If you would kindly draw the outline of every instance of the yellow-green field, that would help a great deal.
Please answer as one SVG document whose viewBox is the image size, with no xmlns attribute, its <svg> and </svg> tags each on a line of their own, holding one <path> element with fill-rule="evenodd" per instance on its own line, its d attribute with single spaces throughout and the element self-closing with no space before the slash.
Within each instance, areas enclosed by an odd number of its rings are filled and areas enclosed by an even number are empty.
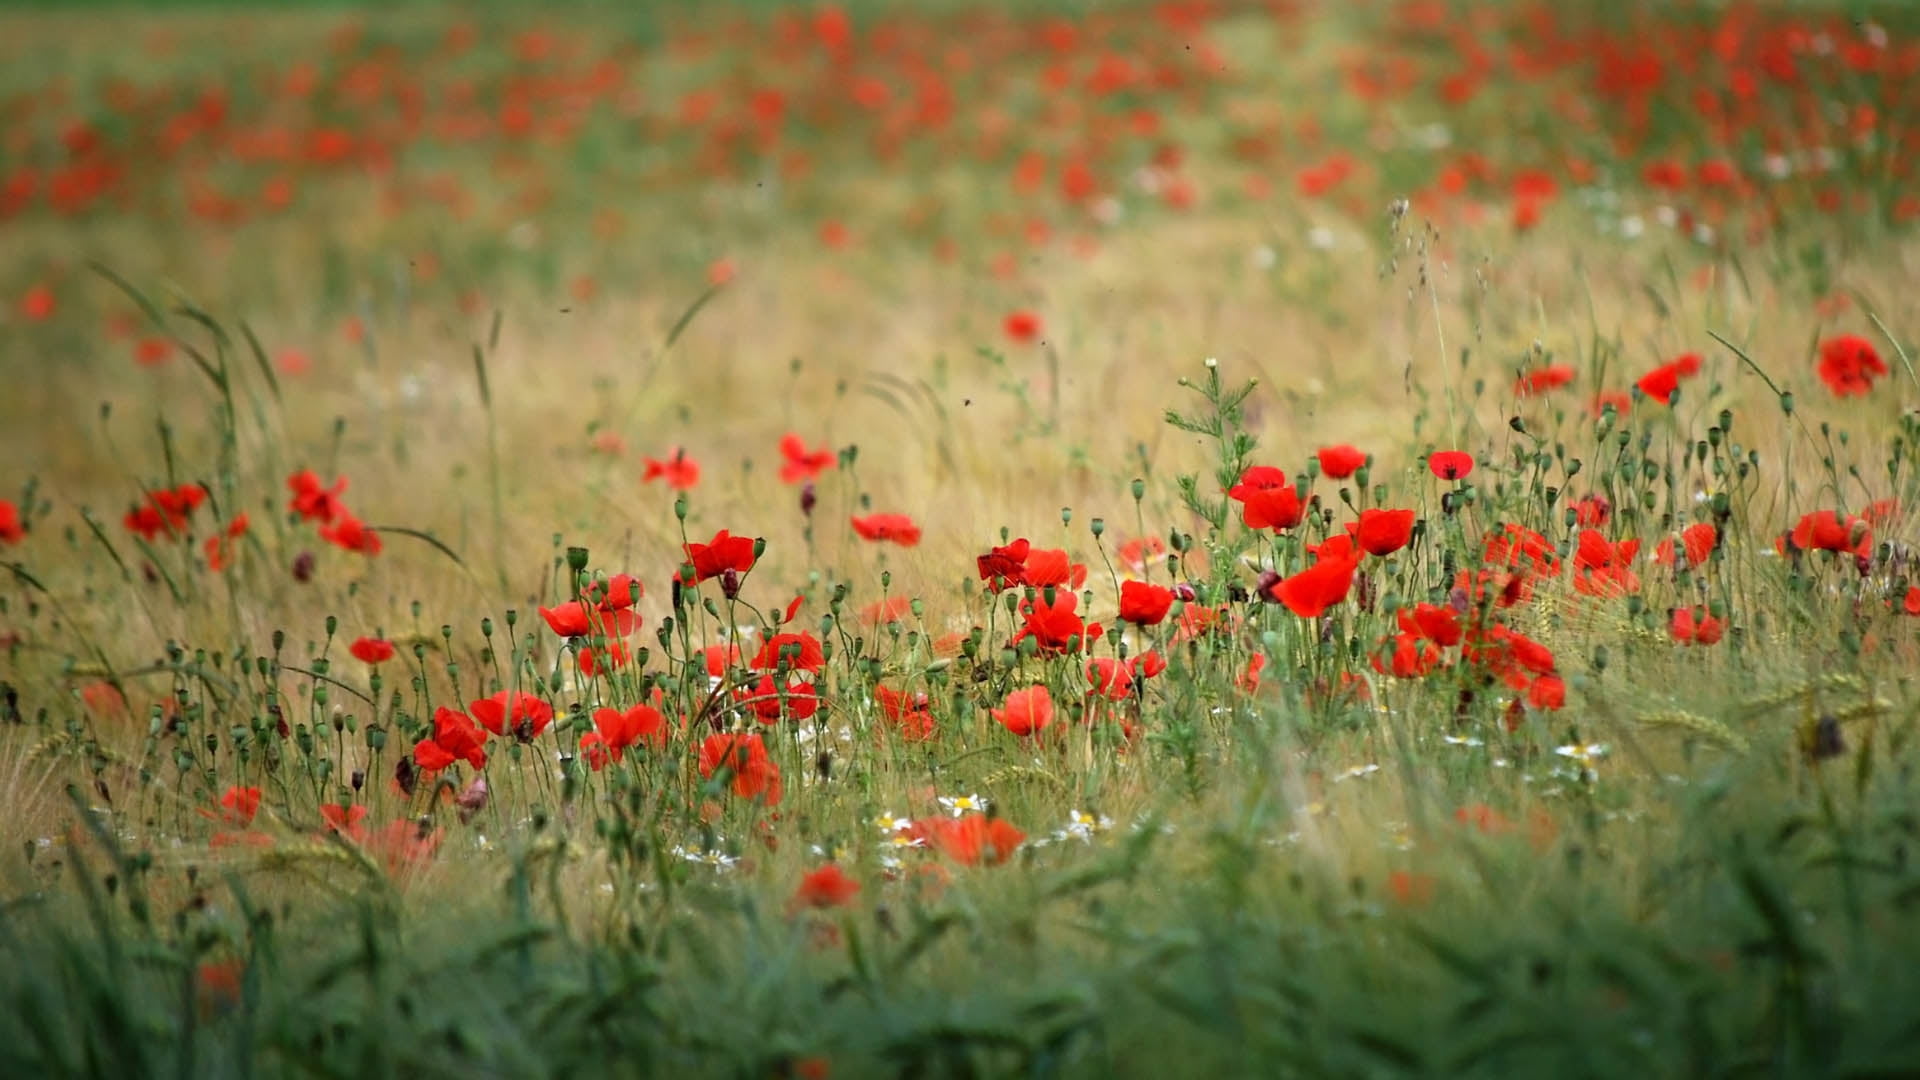
<svg viewBox="0 0 1920 1080">
<path fill-rule="evenodd" d="M 1913 728 L 1920 586 L 1912 578 L 1920 386 L 1913 364 L 1920 25 L 1900 6 L 1275 3 L 706 6 L 0 9 L 0 1072 L 9 1075 L 1903 1075 L 1919 1057 Z"/>
</svg>

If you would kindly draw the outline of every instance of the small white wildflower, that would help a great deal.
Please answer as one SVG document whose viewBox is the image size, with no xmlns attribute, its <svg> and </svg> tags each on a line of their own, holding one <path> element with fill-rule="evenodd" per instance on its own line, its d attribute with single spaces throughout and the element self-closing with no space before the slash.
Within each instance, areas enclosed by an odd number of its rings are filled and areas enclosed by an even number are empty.
<svg viewBox="0 0 1920 1080">
<path fill-rule="evenodd" d="M 1443 734 L 1442 741 L 1448 745 L 1468 747 L 1479 747 L 1484 745 L 1484 741 L 1476 737 L 1468 736 L 1457 736 L 1449 734 Z"/>
<path fill-rule="evenodd" d="M 1335 777 L 1335 783 L 1342 782 L 1349 779 L 1362 778 L 1378 771 L 1381 767 L 1374 762 L 1350 767 Z"/>
<path fill-rule="evenodd" d="M 1575 743 L 1556 747 L 1554 751 L 1557 755 L 1571 759 L 1584 767 L 1592 765 L 1595 760 L 1606 755 L 1608 751 L 1605 744 Z"/>
<path fill-rule="evenodd" d="M 1620 234 L 1627 239 L 1635 239 L 1642 235 L 1645 229 L 1645 221 L 1637 215 L 1627 215 L 1620 220 Z"/>
<path fill-rule="evenodd" d="M 894 833 L 906 831 L 911 829 L 912 823 L 910 819 L 899 817 L 889 812 L 883 812 L 875 819 L 875 823 L 880 829 L 883 835 L 890 835 Z"/>
<path fill-rule="evenodd" d="M 1317 250 L 1330 250 L 1336 246 L 1336 236 L 1332 230 L 1323 226 L 1315 226 L 1308 231 L 1307 240 L 1309 245 Z"/>
<path fill-rule="evenodd" d="M 987 808 L 987 801 L 976 794 L 957 796 L 942 796 L 938 798 L 939 804 L 957 818 L 971 812 L 984 812 Z"/>
</svg>

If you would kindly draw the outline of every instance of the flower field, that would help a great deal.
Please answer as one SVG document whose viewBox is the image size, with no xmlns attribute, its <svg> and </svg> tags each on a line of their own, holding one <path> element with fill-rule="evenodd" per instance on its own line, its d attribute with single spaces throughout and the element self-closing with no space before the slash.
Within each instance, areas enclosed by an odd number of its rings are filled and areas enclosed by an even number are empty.
<svg viewBox="0 0 1920 1080">
<path fill-rule="evenodd" d="M 1228 0 L 897 4 L 0 6 L 0 1074 L 11 1076 L 1900 1076 L 1920 1060 L 1920 825 L 1913 670 L 1920 659 L 1920 309 L 1920 15 L 1901 4 Z"/>
</svg>

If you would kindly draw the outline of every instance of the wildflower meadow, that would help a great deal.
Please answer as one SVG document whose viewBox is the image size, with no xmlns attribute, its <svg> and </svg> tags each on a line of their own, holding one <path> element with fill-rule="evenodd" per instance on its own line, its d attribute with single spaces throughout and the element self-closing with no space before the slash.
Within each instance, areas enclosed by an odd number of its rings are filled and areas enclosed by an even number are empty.
<svg viewBox="0 0 1920 1080">
<path fill-rule="evenodd" d="M 952 0 L 61 4 L 0 2 L 0 1075 L 64 1077 L 1914 1076 L 1920 1069 L 1920 559 L 1920 125 L 1920 9 L 1892 1 Z"/>
</svg>

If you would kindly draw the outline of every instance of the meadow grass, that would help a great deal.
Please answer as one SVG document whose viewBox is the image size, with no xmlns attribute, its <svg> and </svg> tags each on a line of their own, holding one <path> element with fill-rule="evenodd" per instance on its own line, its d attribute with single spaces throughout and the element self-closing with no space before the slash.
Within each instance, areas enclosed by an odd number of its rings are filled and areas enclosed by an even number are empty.
<svg viewBox="0 0 1920 1080">
<path fill-rule="evenodd" d="M 886 8 L 512 9 L 0 12 L 0 374 L 0 807 L 0 1071 L 8 1075 L 1908 1075 L 1917 1056 L 1912 686 L 1920 596 L 1910 580 L 1916 444 L 1909 123 L 1920 44 L 1904 11 L 1416 4 Z"/>
</svg>

